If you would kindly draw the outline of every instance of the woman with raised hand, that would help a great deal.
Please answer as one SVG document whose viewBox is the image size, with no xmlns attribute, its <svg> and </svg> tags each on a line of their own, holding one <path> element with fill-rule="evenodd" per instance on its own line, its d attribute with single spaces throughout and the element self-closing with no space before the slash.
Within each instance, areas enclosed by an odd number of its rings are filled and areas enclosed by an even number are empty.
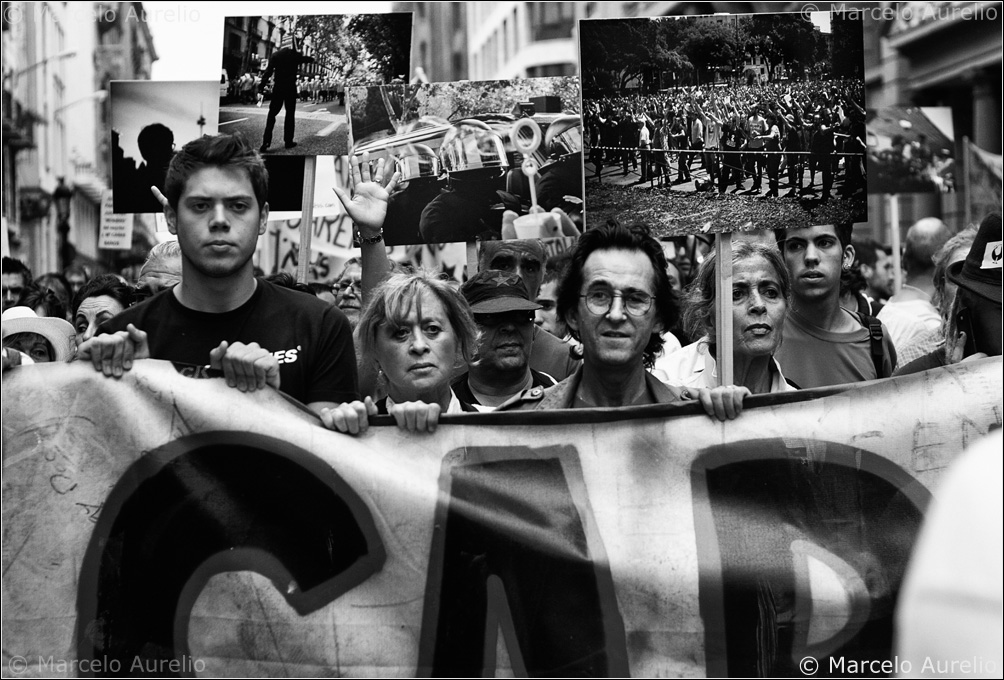
<svg viewBox="0 0 1004 680">
<path fill-rule="evenodd" d="M 468 363 L 476 346 L 477 328 L 466 300 L 444 278 L 424 273 L 396 273 L 380 281 L 389 269 L 386 252 L 380 240 L 389 192 L 397 182 L 397 172 L 383 187 L 384 159 L 379 160 L 372 169 L 365 154 L 362 159 L 354 158 L 351 169 L 354 186 L 352 194 L 337 186 L 335 190 L 355 225 L 362 243 L 364 309 L 355 333 L 361 369 L 373 366 L 378 372 L 388 397 L 375 402 L 369 396 L 363 401 L 343 403 L 322 413 L 323 424 L 331 429 L 356 434 L 368 428 L 368 417 L 378 414 L 391 414 L 401 428 L 411 431 L 435 431 L 440 414 L 476 410 L 453 395 L 450 384 L 455 369 Z"/>
</svg>

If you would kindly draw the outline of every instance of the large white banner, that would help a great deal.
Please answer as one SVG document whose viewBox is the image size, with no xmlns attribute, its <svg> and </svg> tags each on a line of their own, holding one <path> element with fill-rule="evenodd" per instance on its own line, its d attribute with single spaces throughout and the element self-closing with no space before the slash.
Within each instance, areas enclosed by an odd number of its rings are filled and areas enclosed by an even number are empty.
<svg viewBox="0 0 1004 680">
<path fill-rule="evenodd" d="M 355 438 L 325 430 L 313 416 L 275 391 L 245 396 L 218 379 L 190 379 L 165 362 L 143 361 L 118 381 L 79 364 L 20 367 L 3 376 L 3 666 L 5 675 L 477 675 L 801 676 L 800 661 L 891 659 L 893 611 L 906 563 L 927 503 L 952 459 L 1002 421 L 1000 357 L 858 386 L 757 397 L 737 420 L 719 424 L 691 406 L 449 416 L 434 435 L 411 435 L 386 425 Z"/>
</svg>

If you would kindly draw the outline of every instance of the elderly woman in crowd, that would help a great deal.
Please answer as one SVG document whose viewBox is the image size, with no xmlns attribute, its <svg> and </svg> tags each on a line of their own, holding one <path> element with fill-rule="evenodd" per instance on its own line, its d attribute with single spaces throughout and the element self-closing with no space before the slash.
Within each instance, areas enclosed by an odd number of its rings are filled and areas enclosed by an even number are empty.
<svg viewBox="0 0 1004 680">
<path fill-rule="evenodd" d="M 147 291 L 152 295 L 164 289 L 172 287 L 181 281 L 182 258 L 180 246 L 176 239 L 156 244 L 150 251 L 140 271 L 137 281 L 137 286 Z"/>
<path fill-rule="evenodd" d="M 25 306 L 14 306 L 3 312 L 2 319 L 2 342 L 4 350 L 3 365 L 4 369 L 24 363 L 66 362 L 72 358 L 74 351 L 73 340 L 74 334 L 72 326 L 64 319 L 55 317 L 39 316 L 30 308 Z"/>
<path fill-rule="evenodd" d="M 456 413 L 476 410 L 459 400 L 449 386 L 456 367 L 468 364 L 476 347 L 477 328 L 466 301 L 447 281 L 424 273 L 392 275 L 373 291 L 372 298 L 361 315 L 356 332 L 356 343 L 361 349 L 361 365 L 375 364 L 385 382 L 387 397 L 375 402 L 368 396 L 364 402 L 345 403 L 321 413 L 324 424 L 331 429 L 355 434 L 367 429 L 369 415 L 386 414 L 393 415 L 399 427 L 412 431 L 434 431 L 441 413 Z"/>
<path fill-rule="evenodd" d="M 106 274 L 95 277 L 82 286 L 74 298 L 71 309 L 71 320 L 76 333 L 77 346 L 94 336 L 98 326 L 128 308 L 134 302 L 134 289 L 115 276 Z"/>
<path fill-rule="evenodd" d="M 790 291 L 789 274 L 777 247 L 760 242 L 736 240 L 733 245 L 733 355 L 735 384 L 746 387 L 754 394 L 789 391 L 795 388 L 786 381 L 773 355 L 780 346 Z M 690 333 L 700 339 L 668 356 L 661 366 L 667 373 L 669 383 L 691 387 L 713 387 L 717 384 L 714 312 L 716 269 L 716 259 L 713 255 L 705 260 L 687 293 L 684 317 L 684 323 Z"/>
</svg>

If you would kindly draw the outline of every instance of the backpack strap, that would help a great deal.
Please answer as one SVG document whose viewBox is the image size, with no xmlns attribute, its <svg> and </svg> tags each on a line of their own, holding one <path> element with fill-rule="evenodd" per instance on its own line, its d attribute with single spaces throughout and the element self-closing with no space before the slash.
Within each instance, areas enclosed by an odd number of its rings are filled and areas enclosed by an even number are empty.
<svg viewBox="0 0 1004 680">
<path fill-rule="evenodd" d="M 870 350 L 876 373 L 877 378 L 882 378 L 889 377 L 884 370 L 884 361 L 885 353 L 883 341 L 884 339 L 884 333 L 881 321 L 875 317 L 859 312 L 858 315 L 860 322 L 869 330 L 870 342 Z"/>
</svg>

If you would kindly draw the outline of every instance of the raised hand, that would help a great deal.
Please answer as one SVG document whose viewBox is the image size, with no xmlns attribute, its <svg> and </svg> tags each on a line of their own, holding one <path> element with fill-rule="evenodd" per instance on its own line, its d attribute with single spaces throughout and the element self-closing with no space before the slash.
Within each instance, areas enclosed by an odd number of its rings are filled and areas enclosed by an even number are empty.
<svg viewBox="0 0 1004 680">
<path fill-rule="evenodd" d="M 394 172 L 384 186 L 386 159 L 382 158 L 377 161 L 375 168 L 371 168 L 369 153 L 365 151 L 361 159 L 353 155 L 350 166 L 350 184 L 354 186 L 351 192 L 336 185 L 333 189 L 345 208 L 346 212 L 364 237 L 374 235 L 382 228 L 386 215 L 390 195 L 400 179 L 400 173 Z"/>
</svg>

